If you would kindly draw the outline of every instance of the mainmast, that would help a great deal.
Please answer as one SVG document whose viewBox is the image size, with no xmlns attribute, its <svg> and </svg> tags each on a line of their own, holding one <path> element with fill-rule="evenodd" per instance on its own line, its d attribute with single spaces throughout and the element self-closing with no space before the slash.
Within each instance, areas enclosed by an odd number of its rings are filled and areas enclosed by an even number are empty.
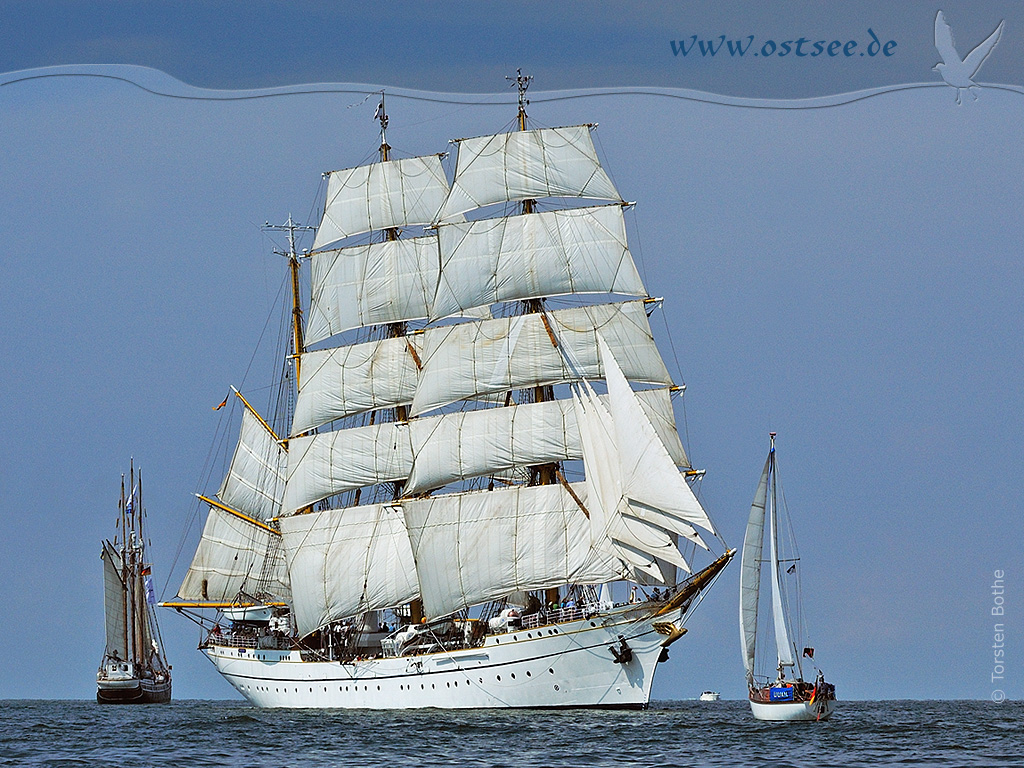
<svg viewBox="0 0 1024 768">
<path fill-rule="evenodd" d="M 775 462 L 774 440 L 776 433 L 770 433 L 771 444 L 769 458 L 770 464 L 770 505 L 769 510 L 770 542 L 770 563 L 772 583 L 772 610 L 778 658 L 778 670 L 781 680 L 784 675 L 784 667 L 795 667 L 793 648 L 789 635 L 780 580 L 780 563 L 778 549 L 777 500 L 777 472 Z"/>
<path fill-rule="evenodd" d="M 387 142 L 386 134 L 389 118 L 386 112 L 384 91 L 382 89 L 380 102 L 374 117 L 380 121 L 380 135 L 379 158 L 381 163 L 389 162 L 391 148 Z M 405 321 L 386 324 L 385 331 L 387 338 L 401 338 L 407 336 L 408 326 Z M 408 411 L 406 405 L 397 405 L 392 413 L 394 422 L 404 422 L 408 420 Z M 399 230 L 396 226 L 383 229 L 383 236 L 385 241 L 395 241 L 399 239 Z M 393 498 L 397 499 L 401 497 L 405 485 L 405 481 L 394 481 L 393 486 Z M 371 413 L 371 424 L 374 415 Z"/>
<path fill-rule="evenodd" d="M 525 94 L 533 78 L 529 75 L 524 75 L 518 68 L 516 78 L 506 77 L 518 89 L 518 131 L 527 131 L 527 119 L 526 106 L 530 103 Z M 529 485 L 551 485 L 557 482 L 558 462 L 530 467 Z M 547 328 L 543 299 L 536 298 L 523 301 L 524 314 L 540 314 Z M 554 400 L 553 386 L 542 386 L 532 388 L 532 401 L 538 403 Z M 545 603 L 558 603 L 560 598 L 559 589 L 557 587 L 545 589 Z M 526 215 L 534 213 L 536 209 L 536 199 L 524 199 L 522 203 L 521 214 Z M 554 339 L 552 334 L 552 344 Z"/>
</svg>

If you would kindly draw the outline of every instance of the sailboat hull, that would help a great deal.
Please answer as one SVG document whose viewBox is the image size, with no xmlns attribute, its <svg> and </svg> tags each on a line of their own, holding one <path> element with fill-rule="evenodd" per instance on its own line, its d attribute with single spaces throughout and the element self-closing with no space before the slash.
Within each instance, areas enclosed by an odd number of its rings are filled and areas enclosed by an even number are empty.
<svg viewBox="0 0 1024 768">
<path fill-rule="evenodd" d="M 171 700 L 171 680 L 157 681 L 135 679 L 126 680 L 99 681 L 97 692 L 97 702 L 101 704 L 137 704 L 166 703 Z"/>
<path fill-rule="evenodd" d="M 657 606 L 619 608 L 581 620 L 488 636 L 480 647 L 410 656 L 377 658 L 347 662 L 308 660 L 300 650 L 280 651 L 213 645 L 204 650 L 222 675 L 249 701 L 260 707 L 405 709 L 434 707 L 447 709 L 537 707 L 643 708 L 648 705 L 654 674 L 667 646 L 682 634 L 675 628 L 685 612 L 678 608 L 657 616 Z M 629 661 L 621 661 L 623 640 L 631 652 Z"/>
<path fill-rule="evenodd" d="M 809 721 L 826 720 L 833 712 L 836 702 L 830 698 L 822 703 L 794 702 L 760 702 L 750 701 L 751 710 L 756 719 L 767 721 Z"/>
</svg>

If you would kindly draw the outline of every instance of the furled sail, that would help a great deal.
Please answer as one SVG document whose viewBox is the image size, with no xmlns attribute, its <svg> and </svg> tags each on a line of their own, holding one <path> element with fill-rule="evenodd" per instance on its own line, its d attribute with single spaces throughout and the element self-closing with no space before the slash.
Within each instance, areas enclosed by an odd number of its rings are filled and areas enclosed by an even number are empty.
<svg viewBox="0 0 1024 768">
<path fill-rule="evenodd" d="M 280 536 L 267 528 L 211 506 L 199 545 L 177 595 L 184 600 L 218 602 L 231 602 L 243 591 L 248 594 L 267 593 L 281 600 L 288 600 L 291 595 L 286 564 L 280 549 Z"/>
<path fill-rule="evenodd" d="M 413 462 L 409 423 L 386 422 L 377 424 L 297 438 L 290 440 L 288 479 L 284 500 L 284 511 L 290 512 L 341 492 L 379 483 L 403 480 L 409 476 Z"/>
<path fill-rule="evenodd" d="M 249 409 L 244 408 L 239 439 L 227 474 L 217 495 L 224 504 L 259 520 L 269 520 L 279 514 L 285 485 L 285 470 L 287 462 L 287 454 L 268 429 Z"/>
<path fill-rule="evenodd" d="M 423 360 L 422 341 L 424 334 L 384 339 L 302 354 L 302 378 L 296 402 L 291 434 L 296 436 L 335 419 L 372 410 L 411 403 L 415 394 L 419 372 L 419 361 Z"/>
<path fill-rule="evenodd" d="M 128 659 L 127 645 L 126 587 L 122 579 L 123 570 L 123 561 L 121 556 L 107 540 L 102 545 L 101 556 L 104 574 L 104 605 L 106 636 L 105 655 L 117 654 L 121 660 Z"/>
<path fill-rule="evenodd" d="M 329 173 L 324 214 L 313 244 L 314 251 L 345 237 L 376 230 L 426 224 L 432 222 L 448 193 L 448 185 L 439 154 L 370 164 Z"/>
<path fill-rule="evenodd" d="M 741 640 L 748 683 L 753 684 L 754 664 L 762 553 L 767 491 L 771 462 L 770 455 L 765 463 L 751 507 L 745 534 L 741 560 L 740 583 L 740 618 Z"/>
<path fill-rule="evenodd" d="M 517 590 L 532 590 L 572 583 L 597 583 L 623 577 L 617 560 L 591 547 L 587 519 L 572 495 L 561 485 L 523 486 L 402 501 L 426 615 L 433 617 L 443 616 L 470 605 L 501 598 Z M 573 484 L 574 492 L 586 502 L 586 484 Z"/>
<path fill-rule="evenodd" d="M 632 301 L 566 309 L 435 328 L 423 334 L 423 368 L 410 413 L 417 415 L 459 400 L 525 387 L 563 383 L 603 375 L 596 339 L 598 329 L 615 353 L 627 378 L 636 381 L 664 385 L 672 382 L 654 342 L 642 301 Z"/>
<path fill-rule="evenodd" d="M 362 245 L 314 253 L 311 258 L 312 296 L 305 334 L 306 344 L 312 344 L 344 331 L 363 326 L 427 318 L 437 285 L 438 267 L 438 239 L 436 234 Z"/>
<path fill-rule="evenodd" d="M 460 140 L 452 189 L 438 215 L 438 221 L 449 222 L 468 210 L 500 202 L 549 197 L 578 197 L 620 201 L 621 197 L 598 160 L 588 125 L 528 130 Z"/>
<path fill-rule="evenodd" d="M 415 567 L 401 507 L 389 504 L 374 504 L 281 518 L 283 544 L 293 588 L 292 606 L 299 633 L 304 635 L 332 621 L 357 615 L 368 611 L 393 607 L 416 598 L 420 594 Z"/>
<path fill-rule="evenodd" d="M 439 228 L 441 272 L 430 312 L 431 319 L 446 317 L 471 308 L 499 302 L 575 293 L 616 293 L 645 297 L 646 292 L 628 249 L 621 205 L 562 210 L 444 225 Z"/>
</svg>

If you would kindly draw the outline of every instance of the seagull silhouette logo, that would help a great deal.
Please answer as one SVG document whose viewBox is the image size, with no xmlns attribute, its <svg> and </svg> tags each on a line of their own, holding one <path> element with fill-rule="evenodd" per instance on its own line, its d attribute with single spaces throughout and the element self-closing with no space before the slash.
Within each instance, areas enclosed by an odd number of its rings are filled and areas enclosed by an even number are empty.
<svg viewBox="0 0 1024 768">
<path fill-rule="evenodd" d="M 962 60 L 955 47 L 952 31 L 945 19 L 941 9 L 936 15 L 934 27 L 935 46 L 943 60 L 932 69 L 940 74 L 944 81 L 956 90 L 956 104 L 962 104 L 961 91 L 966 89 L 977 101 L 977 96 L 968 89 L 980 87 L 973 80 L 982 65 L 999 41 L 1004 27 L 1004 21 L 1001 21 L 995 30 Z"/>
</svg>

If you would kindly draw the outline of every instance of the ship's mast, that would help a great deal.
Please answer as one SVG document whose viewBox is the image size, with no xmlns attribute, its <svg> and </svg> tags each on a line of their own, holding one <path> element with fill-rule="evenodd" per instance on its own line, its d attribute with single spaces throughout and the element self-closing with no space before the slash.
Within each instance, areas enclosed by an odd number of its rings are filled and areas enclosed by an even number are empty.
<svg viewBox="0 0 1024 768">
<path fill-rule="evenodd" d="M 386 134 L 389 118 L 386 111 L 384 91 L 381 91 L 381 99 L 375 115 L 380 125 L 380 135 L 379 158 L 381 163 L 389 161 L 391 148 L 387 142 Z M 407 322 L 388 323 L 385 332 L 388 338 L 400 338 L 406 336 L 408 332 Z M 408 408 L 404 405 L 398 405 L 393 410 L 393 418 L 395 422 L 404 422 L 408 420 Z M 399 239 L 399 229 L 392 227 L 383 230 L 384 241 L 395 241 Z M 405 481 L 395 481 L 393 485 L 393 498 L 400 498 L 405 485 Z"/>
<path fill-rule="evenodd" d="M 387 142 L 386 134 L 389 118 L 386 111 L 384 90 L 381 90 L 381 99 L 374 117 L 380 122 L 380 133 L 379 159 L 381 163 L 389 162 L 391 148 Z M 408 330 L 407 322 L 388 323 L 385 328 L 385 333 L 388 338 L 397 338 L 406 337 Z M 423 618 L 423 604 L 421 599 L 415 599 L 408 604 L 410 620 L 411 624 L 419 624 Z M 408 408 L 404 405 L 397 405 L 393 410 L 393 418 L 395 422 L 404 422 L 408 420 Z M 385 241 L 395 241 L 399 239 L 399 229 L 393 227 L 383 229 L 383 236 Z M 403 480 L 394 481 L 392 494 L 394 499 L 400 498 L 406 484 Z M 356 490 L 355 504 L 359 503 L 359 490 Z M 375 417 L 375 413 L 371 413 L 371 424 Z"/>
<path fill-rule="evenodd" d="M 292 311 L 293 348 L 292 352 L 295 368 L 295 386 L 297 391 L 300 382 L 301 364 L 301 354 L 305 351 L 303 336 L 301 298 L 299 277 L 300 273 L 300 255 L 297 251 L 295 241 L 295 232 L 300 231 L 314 231 L 314 227 L 297 225 L 289 214 L 287 221 L 284 225 L 271 225 L 267 221 L 262 229 L 267 230 L 288 232 L 288 250 L 284 252 L 275 250 L 274 253 L 288 258 L 291 281 L 293 306 Z"/>
<path fill-rule="evenodd" d="M 517 122 L 519 131 L 527 131 L 527 116 L 526 108 L 529 104 L 526 94 L 533 77 L 522 73 L 518 68 L 516 77 L 506 76 L 506 80 L 518 90 L 518 105 Z M 558 463 L 549 463 L 530 468 L 530 485 L 547 485 L 557 483 Z M 553 386 L 538 386 L 525 392 L 536 403 L 549 401 L 554 399 Z M 546 326 L 543 298 L 522 301 L 523 314 L 541 314 Z M 525 215 L 536 212 L 536 199 L 527 199 L 522 201 L 521 213 Z"/>
</svg>

